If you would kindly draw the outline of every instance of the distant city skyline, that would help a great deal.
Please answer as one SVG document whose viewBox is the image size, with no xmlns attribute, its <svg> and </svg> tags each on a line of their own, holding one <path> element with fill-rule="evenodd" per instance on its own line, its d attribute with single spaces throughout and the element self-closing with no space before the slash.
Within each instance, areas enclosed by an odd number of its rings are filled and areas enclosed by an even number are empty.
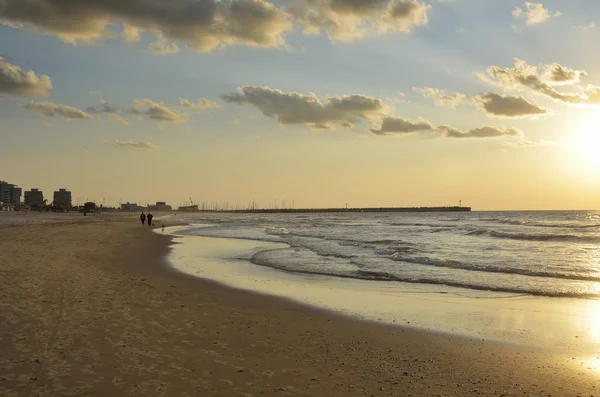
<svg viewBox="0 0 600 397">
<path fill-rule="evenodd" d="M 0 9 L 0 151 L 3 175 L 25 190 L 35 186 L 45 192 L 66 185 L 81 202 L 87 199 L 113 206 L 123 202 L 184 204 L 188 201 L 246 206 L 254 201 L 264 208 L 285 201 L 304 208 L 337 207 L 442 206 L 462 204 L 475 210 L 534 209 L 600 209 L 600 55 L 595 50 L 599 33 L 600 9 L 594 0 L 557 1 L 491 0 L 237 0 L 233 2 L 172 0 L 168 7 L 150 0 L 137 0 L 133 7 L 120 7 L 114 2 L 77 2 L 4 0 Z"/>
</svg>

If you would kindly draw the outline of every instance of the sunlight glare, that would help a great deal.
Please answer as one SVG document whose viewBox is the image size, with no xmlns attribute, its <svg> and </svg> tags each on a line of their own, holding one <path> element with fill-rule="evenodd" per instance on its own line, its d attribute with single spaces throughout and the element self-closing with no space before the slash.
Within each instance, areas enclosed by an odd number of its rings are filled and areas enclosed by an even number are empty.
<svg viewBox="0 0 600 397">
<path fill-rule="evenodd" d="M 600 170 L 600 112 L 596 112 L 596 113 L 587 118 L 582 122 L 574 139 L 573 144 L 579 156 L 579 159 L 587 165 L 595 169 Z"/>
</svg>

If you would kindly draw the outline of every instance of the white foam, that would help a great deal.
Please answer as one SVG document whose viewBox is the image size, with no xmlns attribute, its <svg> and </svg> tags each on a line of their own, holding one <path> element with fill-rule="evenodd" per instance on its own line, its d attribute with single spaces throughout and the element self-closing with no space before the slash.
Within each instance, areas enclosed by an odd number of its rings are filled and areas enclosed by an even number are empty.
<svg viewBox="0 0 600 397">
<path fill-rule="evenodd" d="M 488 340 L 552 349 L 572 355 L 580 355 L 582 359 L 597 355 L 600 345 L 600 302 L 595 300 L 561 299 L 467 290 L 450 287 L 348 279 L 334 277 L 291 273 L 253 264 L 248 261 L 254 253 L 270 249 L 288 248 L 285 244 L 191 236 L 177 237 L 178 244 L 174 245 L 169 260 L 175 268 L 187 274 L 219 282 L 232 287 L 291 299 L 306 304 L 362 319 L 391 324 L 405 325 Z"/>
</svg>

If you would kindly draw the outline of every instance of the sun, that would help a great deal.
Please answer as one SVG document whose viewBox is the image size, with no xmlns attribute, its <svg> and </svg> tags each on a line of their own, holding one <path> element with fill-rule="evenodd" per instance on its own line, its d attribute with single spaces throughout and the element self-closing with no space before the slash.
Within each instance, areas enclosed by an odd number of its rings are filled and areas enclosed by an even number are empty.
<svg viewBox="0 0 600 397">
<path fill-rule="evenodd" d="M 582 121 L 572 142 L 573 145 L 581 162 L 595 169 L 600 169 L 600 112 L 596 112 L 596 113 Z"/>
</svg>

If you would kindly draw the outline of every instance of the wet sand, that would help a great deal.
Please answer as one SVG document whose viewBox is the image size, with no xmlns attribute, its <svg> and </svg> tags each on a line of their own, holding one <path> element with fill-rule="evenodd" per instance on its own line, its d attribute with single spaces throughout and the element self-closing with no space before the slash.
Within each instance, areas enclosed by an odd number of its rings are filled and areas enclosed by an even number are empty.
<svg viewBox="0 0 600 397">
<path fill-rule="evenodd" d="M 169 270 L 164 261 L 171 239 L 124 217 L 93 217 L 64 223 L 0 228 L 0 396 L 127 396 L 283 396 L 482 396 L 583 396 L 600 395 L 600 374 L 564 356 L 542 351 L 403 328 L 360 322 L 271 297 L 235 290 Z"/>
</svg>

